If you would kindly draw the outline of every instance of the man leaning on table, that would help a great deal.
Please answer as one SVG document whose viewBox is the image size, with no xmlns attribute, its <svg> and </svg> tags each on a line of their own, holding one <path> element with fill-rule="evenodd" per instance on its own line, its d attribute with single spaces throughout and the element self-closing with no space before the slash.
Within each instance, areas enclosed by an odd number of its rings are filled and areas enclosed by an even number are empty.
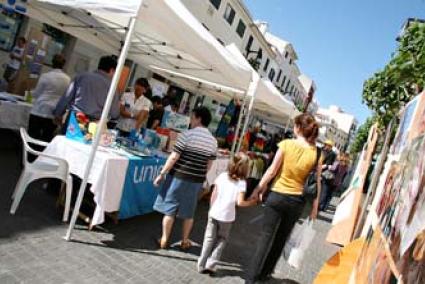
<svg viewBox="0 0 425 284">
<path fill-rule="evenodd" d="M 86 72 L 79 75 L 72 81 L 65 95 L 61 97 L 54 111 L 55 118 L 57 123 L 61 124 L 63 115 L 65 114 L 66 110 L 80 112 L 84 113 L 89 119 L 95 121 L 100 119 L 107 97 L 112 78 L 114 74 L 117 63 L 115 56 L 105 56 L 100 59 L 98 66 L 98 70 L 91 72 Z M 110 115 L 111 118 L 118 118 L 120 113 L 119 96 L 116 95 L 111 106 Z M 69 116 L 69 114 L 65 121 L 65 127 L 62 128 L 64 134 L 66 131 L 66 127 Z"/>
</svg>

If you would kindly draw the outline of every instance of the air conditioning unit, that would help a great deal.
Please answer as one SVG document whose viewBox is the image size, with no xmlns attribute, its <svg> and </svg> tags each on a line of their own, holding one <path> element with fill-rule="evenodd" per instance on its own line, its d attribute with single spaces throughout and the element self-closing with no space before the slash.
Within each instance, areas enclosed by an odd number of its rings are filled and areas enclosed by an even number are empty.
<svg viewBox="0 0 425 284">
<path fill-rule="evenodd" d="M 213 16 L 215 12 L 215 8 L 213 6 L 209 5 L 207 10 L 207 14 L 211 16 Z"/>
</svg>

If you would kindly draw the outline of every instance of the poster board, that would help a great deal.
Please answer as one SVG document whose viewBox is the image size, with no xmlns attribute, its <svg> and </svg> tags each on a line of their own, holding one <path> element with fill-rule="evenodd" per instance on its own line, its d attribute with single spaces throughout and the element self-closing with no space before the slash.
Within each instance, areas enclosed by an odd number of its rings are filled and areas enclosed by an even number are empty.
<svg viewBox="0 0 425 284">
<path fill-rule="evenodd" d="M 170 86 L 166 83 L 160 81 L 153 78 L 149 78 L 149 83 L 152 89 L 152 96 L 160 96 L 161 98 L 165 96 L 167 94 L 169 87 Z"/>
<path fill-rule="evenodd" d="M 8 92 L 21 95 L 24 95 L 25 91 L 28 90 L 34 89 L 37 83 L 43 68 L 43 64 L 47 53 L 47 49 L 50 41 L 50 37 L 39 30 L 31 28 L 27 41 L 26 47 L 24 53 L 24 58 L 19 71 L 17 77 L 14 81 L 10 83 L 8 88 Z"/>
<path fill-rule="evenodd" d="M 121 73 L 119 83 L 118 81 L 117 92 L 119 94 L 123 94 L 125 91 L 130 73 L 130 69 L 128 66 L 124 66 Z"/>
<path fill-rule="evenodd" d="M 378 130 L 376 124 L 371 127 L 366 146 L 361 154 L 360 159 L 354 174 L 349 188 L 341 197 L 339 205 L 337 206 L 332 224 L 332 227 L 328 233 L 326 240 L 331 243 L 341 245 L 345 245 L 352 241 L 353 234 L 355 229 L 358 215 L 361 205 L 361 201 L 363 193 L 363 189 L 376 145 L 378 137 Z"/>
<path fill-rule="evenodd" d="M 400 125 L 393 143 L 390 155 L 380 179 L 378 189 L 375 195 L 368 218 L 371 222 L 367 222 L 363 230 L 365 242 L 358 250 L 358 257 L 353 266 L 349 283 L 404 283 L 408 284 L 425 283 L 425 148 L 425 91 L 409 103 L 404 109 L 401 115 Z M 341 269 L 336 265 L 334 272 Z"/>
</svg>

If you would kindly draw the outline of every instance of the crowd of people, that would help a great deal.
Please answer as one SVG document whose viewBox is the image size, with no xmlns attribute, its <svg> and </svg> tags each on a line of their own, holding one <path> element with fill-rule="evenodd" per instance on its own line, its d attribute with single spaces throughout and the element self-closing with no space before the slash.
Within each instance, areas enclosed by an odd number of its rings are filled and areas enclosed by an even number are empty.
<svg viewBox="0 0 425 284">
<path fill-rule="evenodd" d="M 343 160 L 339 159 L 337 163 L 331 160 L 335 153 L 329 149 L 329 142 L 322 152 L 316 145 L 319 126 L 311 114 L 302 114 L 295 118 L 294 139 L 285 139 L 278 144 L 278 148 L 271 164 L 252 193 L 246 196 L 247 180 L 249 176 L 250 160 L 247 154 L 240 152 L 231 159 L 227 171 L 218 176 L 214 184 L 201 255 L 198 260 L 197 266 L 199 273 L 213 273 L 229 238 L 232 225 L 236 218 L 236 206 L 253 206 L 264 202 L 264 213 L 262 229 L 249 266 L 247 270 L 246 283 L 253 283 L 258 280 L 265 280 L 270 278 L 282 253 L 286 241 L 294 226 L 306 208 L 312 208 L 307 214 L 313 219 L 317 219 L 322 194 L 321 171 L 333 171 L 337 176 Z M 164 249 L 168 247 L 172 229 L 176 217 L 183 219 L 183 224 L 181 248 L 185 251 L 191 247 L 190 235 L 197 204 L 197 199 L 207 172 L 216 156 L 217 146 L 216 140 L 207 129 L 212 116 L 207 109 L 195 109 L 191 119 L 192 128 L 181 135 L 171 155 L 154 183 L 158 187 L 165 180 L 154 206 L 155 210 L 163 214 L 162 235 L 158 242 L 159 247 Z M 306 207 L 306 199 L 302 193 L 308 176 L 312 171 L 316 171 L 318 192 L 310 207 Z"/>
<path fill-rule="evenodd" d="M 319 130 L 319 125 L 311 114 L 301 114 L 295 118 L 293 133 L 295 138 L 274 136 L 267 146 L 273 157 L 268 165 L 264 159 L 241 152 L 231 158 L 227 171 L 219 175 L 214 182 L 208 219 L 201 255 L 198 261 L 198 271 L 202 273 L 213 273 L 230 236 L 230 230 L 236 218 L 236 206 L 254 206 L 260 203 L 264 204 L 262 229 L 259 233 L 258 241 L 254 248 L 250 266 L 247 271 L 247 283 L 251 283 L 269 278 L 273 272 L 280 257 L 286 241 L 294 226 L 306 207 L 303 191 L 308 175 L 315 170 L 317 174 L 317 196 L 312 202 L 309 217 L 316 220 L 319 210 L 326 210 L 333 192 L 340 188 L 347 173 L 349 164 L 348 155 L 342 153 L 338 157 L 332 149 L 332 142 L 327 140 L 322 150 L 316 146 Z M 190 237 L 199 194 L 202 189 L 206 175 L 217 155 L 217 140 L 208 129 L 212 117 L 210 112 L 205 106 L 193 109 L 190 122 L 191 128 L 180 135 L 163 168 L 154 182 L 155 186 L 161 186 L 153 208 L 164 215 L 162 222 L 162 234 L 158 241 L 159 248 L 166 249 L 169 245 L 172 230 L 176 217 L 184 220 L 183 224 L 181 248 L 185 251 L 191 247 Z M 95 121 L 100 119 L 117 62 L 113 56 L 101 57 L 97 70 L 77 75 L 73 80 L 63 71 L 66 61 L 63 55 L 58 54 L 53 57 L 52 70 L 41 75 L 37 85 L 33 92 L 34 103 L 29 122 L 29 132 L 32 137 L 49 142 L 54 136 L 59 126 L 66 126 L 71 111 L 82 112 L 91 120 Z M 160 126 L 164 111 L 178 111 L 173 90 L 163 98 L 151 95 L 151 87 L 145 77 L 136 80 L 132 91 L 114 97 L 109 117 L 117 121 L 116 127 L 122 136 L 128 136 L 133 129 L 149 128 L 154 129 Z M 21 53 L 20 49 L 25 40 L 21 40 L 11 58 L 14 62 L 5 73 L 5 78 L 11 79 Z M 260 129 L 256 128 L 249 140 L 249 148 L 253 147 Z"/>
</svg>

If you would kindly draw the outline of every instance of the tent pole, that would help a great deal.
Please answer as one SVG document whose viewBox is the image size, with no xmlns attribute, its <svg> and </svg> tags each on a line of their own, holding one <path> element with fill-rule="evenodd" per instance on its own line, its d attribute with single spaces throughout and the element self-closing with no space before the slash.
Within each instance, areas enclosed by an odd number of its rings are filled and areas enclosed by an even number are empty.
<svg viewBox="0 0 425 284">
<path fill-rule="evenodd" d="M 257 73 L 253 73 L 253 79 L 250 84 L 248 88 L 247 97 L 251 97 L 250 104 L 249 104 L 247 116 L 246 116 L 243 129 L 241 135 L 241 139 L 239 139 L 238 145 L 236 151 L 237 152 L 239 152 L 242 144 L 243 139 L 246 133 L 248 126 L 254 103 L 257 91 L 258 84 L 260 79 L 259 75 Z"/>
<path fill-rule="evenodd" d="M 246 104 L 248 96 L 246 91 L 241 108 L 239 114 L 238 122 L 236 127 L 234 135 L 234 139 L 232 143 L 231 153 L 231 157 L 233 157 L 235 153 L 236 147 L 236 145 L 238 138 L 242 122 L 243 113 L 245 112 Z"/>
<path fill-rule="evenodd" d="M 77 219 L 88 181 L 89 176 L 102 133 L 107 122 L 107 118 L 109 114 L 110 110 L 120 78 L 131 43 L 131 38 L 134 32 L 135 25 L 136 21 L 136 17 L 132 17 L 129 22 L 128 28 L 124 44 L 120 54 L 115 72 L 111 82 L 106 101 L 104 106 L 99 124 L 100 125 L 95 135 L 90 152 L 90 154 L 84 173 L 84 177 L 80 187 L 78 195 L 73 211 L 72 216 L 65 239 L 70 242 L 73 230 Z"/>
</svg>

